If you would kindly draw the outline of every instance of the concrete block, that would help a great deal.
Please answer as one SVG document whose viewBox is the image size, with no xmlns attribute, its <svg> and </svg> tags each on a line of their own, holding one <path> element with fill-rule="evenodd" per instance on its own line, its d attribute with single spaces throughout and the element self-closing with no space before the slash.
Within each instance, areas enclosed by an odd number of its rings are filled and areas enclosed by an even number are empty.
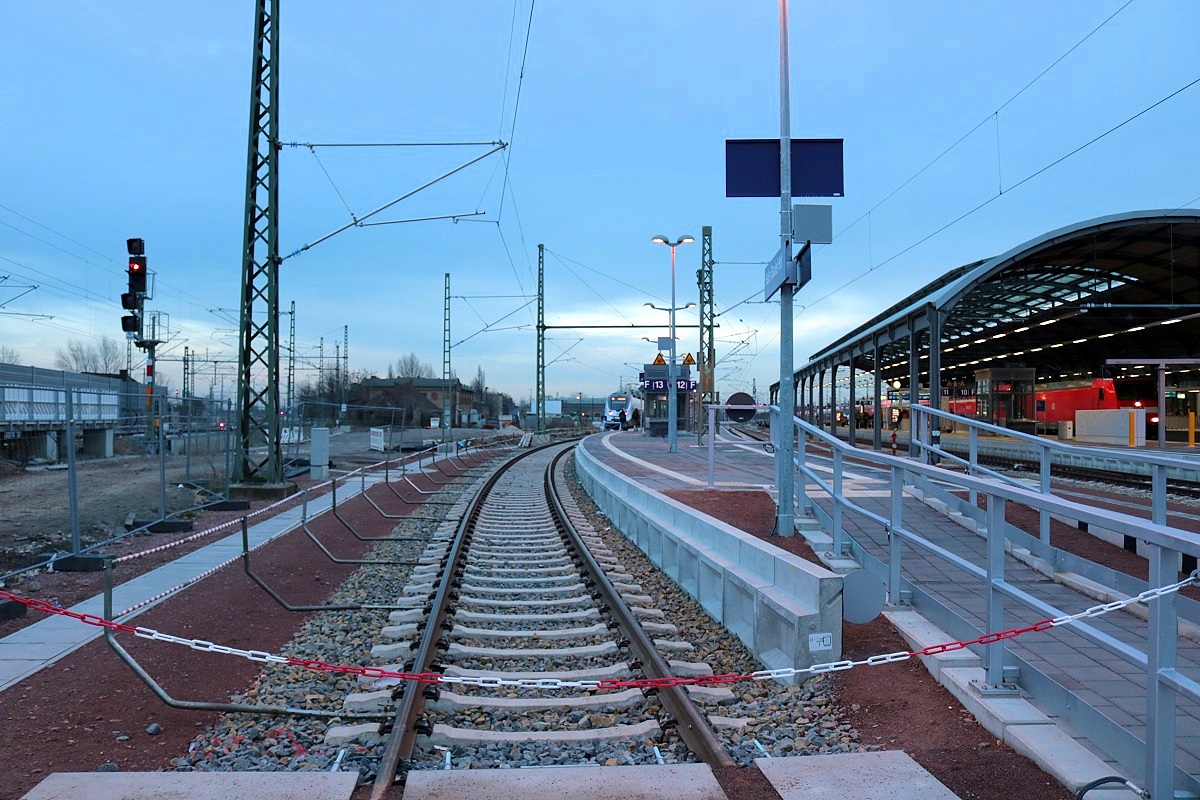
<svg viewBox="0 0 1200 800">
<path fill-rule="evenodd" d="M 343 708 L 348 712 L 359 713 L 374 712 L 390 708 L 394 703 L 391 690 L 378 690 L 370 692 L 357 692 L 348 694 L 343 700 Z"/>
<path fill-rule="evenodd" d="M 710 559 L 701 559 L 698 565 L 697 585 L 694 597 L 705 610 L 715 619 L 721 620 L 723 615 L 723 595 L 725 583 L 724 570 Z"/>
<path fill-rule="evenodd" d="M 761 591 L 770 584 L 766 580 L 737 570 L 730 569 L 725 571 L 722 610 L 720 618 L 726 628 L 740 639 L 754 652 L 760 653 L 760 648 L 756 642 L 756 621 L 758 613 L 758 604 L 757 599 Z"/>
<path fill-rule="evenodd" d="M 550 731 L 533 731 L 464 730 L 438 723 L 433 726 L 433 732 L 427 739 L 433 746 L 450 747 L 493 744 L 503 744 L 533 741 L 543 742 L 575 743 L 632 739 L 640 740 L 648 738 L 657 739 L 663 734 L 656 720 L 646 720 L 635 724 L 597 728 Z M 527 796 L 522 790 L 521 797 Z"/>
<path fill-rule="evenodd" d="M 672 576 L 676 582 L 686 593 L 694 598 L 698 596 L 700 568 L 700 558 L 698 553 L 690 546 L 680 543 L 677 550 L 678 566 L 676 575 Z"/>
<path fill-rule="evenodd" d="M 708 613 L 741 638 L 760 659 L 769 651 L 770 661 L 781 666 L 802 666 L 816 662 L 807 659 L 809 634 L 820 633 L 821 642 L 833 642 L 836 649 L 822 652 L 821 661 L 840 658 L 840 635 L 841 613 L 841 580 L 836 574 L 798 559 L 779 548 L 630 481 L 605 464 L 590 458 L 583 448 L 576 455 L 578 474 L 598 506 L 614 520 L 621 520 L 621 508 L 629 510 L 631 524 L 620 527 L 626 536 L 672 576 Z M 762 600 L 770 593 L 770 603 Z M 760 621 L 760 611 L 768 617 Z"/>
<path fill-rule="evenodd" d="M 374 745 L 382 741 L 381 731 L 382 727 L 381 723 L 363 723 L 355 725 L 334 726 L 328 729 L 325 736 L 325 744 L 332 746 L 338 746 L 352 744 Z"/>
<path fill-rule="evenodd" d="M 857 800 L 957 800 L 957 796 L 902 751 L 875 752 L 831 755 L 814 755 L 801 758 L 759 758 L 754 762 L 772 784 L 783 800 L 841 800 L 848 797 Z"/>
<path fill-rule="evenodd" d="M 985 679 L 985 671 L 981 668 L 944 668 L 940 669 L 939 680 L 987 730 L 1000 739 L 1006 739 L 1005 731 L 1011 726 L 1053 726 L 1053 721 L 1029 702 L 1018 697 L 983 697 L 971 687 L 971 682 L 982 683 Z"/>
<path fill-rule="evenodd" d="M 1031 725 L 1027 726 L 1013 726 L 1006 729 L 1004 739 L 1005 743 L 1037 764 L 1041 769 L 1054 777 L 1072 792 L 1077 792 L 1083 786 L 1100 777 L 1116 774 L 1112 765 L 1105 762 L 1059 728 L 1052 725 Z M 1088 798 L 1095 797 L 1099 800 L 1138 800 L 1138 795 L 1114 783 L 1105 788 L 1089 791 Z"/>
<path fill-rule="evenodd" d="M 407 642 L 400 642 L 402 643 L 374 645 L 371 649 L 371 654 L 372 658 L 393 661 L 402 661 L 410 657 L 412 650 L 411 644 Z"/>
<path fill-rule="evenodd" d="M 532 770 L 415 770 L 408 773 L 404 789 L 405 800 L 457 800 L 461 798 L 502 798 L 511 795 L 522 800 L 561 800 L 565 795 L 577 800 L 641 800 L 669 797 L 675 800 L 725 800 L 726 796 L 708 766 L 699 764 L 646 765 L 605 768 L 590 766 Z"/>
<path fill-rule="evenodd" d="M 49 776 L 24 796 L 23 800 L 161 800 L 174 797 L 185 797 L 191 800 L 249 800 L 253 798 L 270 798 L 274 800 L 348 800 L 357 785 L 358 771 L 332 773 L 307 770 L 302 772 L 241 773 L 221 772 L 176 772 L 56 773 Z"/>
<path fill-rule="evenodd" d="M 929 646 L 953 641 L 951 637 L 916 611 L 903 610 L 883 611 L 885 617 L 889 620 L 905 640 L 911 650 L 922 650 Z M 940 673 L 943 668 L 981 668 L 982 660 L 970 650 L 965 649 L 929 656 L 921 656 L 920 659 L 932 676 L 940 681 Z"/>
</svg>

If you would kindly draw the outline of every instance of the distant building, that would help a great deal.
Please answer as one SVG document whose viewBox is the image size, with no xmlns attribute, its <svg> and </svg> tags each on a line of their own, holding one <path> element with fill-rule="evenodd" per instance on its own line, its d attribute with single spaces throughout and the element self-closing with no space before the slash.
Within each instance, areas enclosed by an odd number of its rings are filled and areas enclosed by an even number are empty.
<svg viewBox="0 0 1200 800">
<path fill-rule="evenodd" d="M 351 423 L 370 425 L 387 425 L 428 427 L 432 418 L 440 418 L 444 412 L 446 382 L 439 378 L 378 378 L 372 377 L 350 386 L 347 417 Z M 456 427 L 470 427 L 480 417 L 476 410 L 474 392 L 454 378 L 451 383 L 451 416 Z"/>
</svg>

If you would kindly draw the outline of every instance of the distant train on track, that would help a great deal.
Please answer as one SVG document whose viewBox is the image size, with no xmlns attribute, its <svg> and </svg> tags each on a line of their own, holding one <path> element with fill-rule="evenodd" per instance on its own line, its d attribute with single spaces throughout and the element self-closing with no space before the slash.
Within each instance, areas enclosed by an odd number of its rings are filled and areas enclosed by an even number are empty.
<svg viewBox="0 0 1200 800">
<path fill-rule="evenodd" d="M 1093 410 L 1116 409 L 1120 407 L 1113 379 L 1095 379 L 1090 387 L 1077 387 L 1034 391 L 1034 408 L 1013 407 L 1010 412 L 1016 419 L 1035 419 L 1040 422 L 1053 422 L 1074 421 L 1076 412 L 1082 410 Z M 947 404 L 947 410 L 965 417 L 976 418 L 978 410 L 977 397 L 951 399 Z M 1015 405 L 1028 400 L 1028 396 L 1012 398 Z"/>
<path fill-rule="evenodd" d="M 618 391 L 609 395 L 606 401 L 604 413 L 601 421 L 603 430 L 627 430 L 631 427 L 636 427 L 640 426 L 643 413 L 643 400 L 628 392 Z M 625 414 L 622 421 L 622 410 Z"/>
<path fill-rule="evenodd" d="M 1129 386 L 1124 394 L 1131 396 L 1119 396 L 1118 388 L 1113 379 L 1099 378 L 1092 381 L 1091 386 L 1035 390 L 1033 394 L 1033 408 L 1025 408 L 1030 398 L 1016 396 L 1012 398 L 1013 407 L 1004 409 L 1003 413 L 1010 414 L 1012 419 L 1035 420 L 1040 423 L 1075 422 L 1077 412 L 1089 410 L 1111 410 L 1154 405 L 1153 397 L 1145 404 L 1141 398 L 1140 386 Z M 977 418 L 979 410 L 975 396 L 948 400 L 946 410 L 971 418 Z"/>
</svg>

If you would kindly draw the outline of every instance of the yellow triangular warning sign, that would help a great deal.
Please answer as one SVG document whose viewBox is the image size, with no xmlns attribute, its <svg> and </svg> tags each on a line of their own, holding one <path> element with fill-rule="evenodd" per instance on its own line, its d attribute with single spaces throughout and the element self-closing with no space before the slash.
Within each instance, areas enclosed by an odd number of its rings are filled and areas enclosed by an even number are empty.
<svg viewBox="0 0 1200 800">
<path fill-rule="evenodd" d="M 682 362 L 683 365 L 695 365 L 696 363 L 691 353 L 687 353 L 684 358 Z"/>
<path fill-rule="evenodd" d="M 660 352 L 652 363 L 657 366 L 662 366 L 666 365 L 665 359 Z"/>
</svg>

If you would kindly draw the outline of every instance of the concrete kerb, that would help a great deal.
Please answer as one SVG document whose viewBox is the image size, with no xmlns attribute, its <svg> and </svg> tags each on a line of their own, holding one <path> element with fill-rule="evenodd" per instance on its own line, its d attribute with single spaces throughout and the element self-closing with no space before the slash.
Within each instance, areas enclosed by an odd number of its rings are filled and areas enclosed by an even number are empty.
<svg viewBox="0 0 1200 800">
<path fill-rule="evenodd" d="M 585 490 L 616 526 L 714 617 L 737 635 L 768 668 L 805 667 L 841 658 L 841 577 L 658 493 L 641 487 L 591 455 L 586 448 L 576 448 L 576 468 Z"/>
<path fill-rule="evenodd" d="M 1031 760 L 1074 793 L 1097 777 L 1121 773 L 1115 765 L 1102 759 L 1058 726 L 1055 721 L 1026 700 L 1018 697 L 984 697 L 971 686 L 984 683 L 985 673 L 978 657 L 966 649 L 932 656 L 924 656 L 920 659 L 933 677 L 962 703 L 981 725 L 997 738 Z M 952 637 L 914 611 L 890 610 L 883 612 L 912 650 L 919 650 L 929 645 L 951 641 Z M 1135 800 L 1136 796 L 1131 790 L 1092 790 L 1105 800 Z"/>
</svg>

